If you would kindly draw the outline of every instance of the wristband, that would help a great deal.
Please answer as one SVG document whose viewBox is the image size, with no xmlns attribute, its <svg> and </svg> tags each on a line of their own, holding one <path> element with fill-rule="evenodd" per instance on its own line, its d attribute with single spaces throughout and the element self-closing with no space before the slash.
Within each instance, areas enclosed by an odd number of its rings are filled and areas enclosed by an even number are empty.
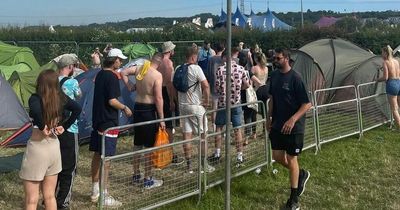
<svg viewBox="0 0 400 210">
<path fill-rule="evenodd" d="M 125 110 L 127 106 L 125 104 L 122 110 L 124 111 Z"/>
</svg>

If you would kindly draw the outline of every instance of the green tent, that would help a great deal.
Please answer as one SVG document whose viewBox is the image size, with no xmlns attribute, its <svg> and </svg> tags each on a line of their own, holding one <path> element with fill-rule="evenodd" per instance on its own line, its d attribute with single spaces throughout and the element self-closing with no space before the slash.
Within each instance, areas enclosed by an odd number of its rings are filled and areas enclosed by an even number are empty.
<svg viewBox="0 0 400 210">
<path fill-rule="evenodd" d="M 127 55 L 130 61 L 131 60 L 137 58 L 141 58 L 143 57 L 150 58 L 155 54 L 153 53 L 157 52 L 156 48 L 155 48 L 149 44 L 136 43 L 134 44 L 130 44 L 126 46 L 125 45 L 122 49 L 123 54 Z"/>
<path fill-rule="evenodd" d="M 28 108 L 28 102 L 29 98 L 32 94 L 36 92 L 36 80 L 41 71 L 48 69 L 58 70 L 55 62 L 54 61 L 50 61 L 50 62 L 42 66 L 27 72 L 20 72 L 14 71 L 8 80 L 18 97 L 25 108 Z"/>
<path fill-rule="evenodd" d="M 17 64 L 24 63 L 30 67 L 32 69 L 36 69 L 40 67 L 33 54 L 33 51 L 26 47 L 19 47 L 12 45 L 6 44 L 2 42 L 0 42 L 0 65 L 7 66 L 12 66 Z"/>
<path fill-rule="evenodd" d="M 30 66 L 25 63 L 20 63 L 18 64 L 9 66 L 5 65 L 0 65 L 0 75 L 4 77 L 7 81 L 8 80 L 14 71 L 21 72 L 26 72 L 32 70 Z"/>
</svg>

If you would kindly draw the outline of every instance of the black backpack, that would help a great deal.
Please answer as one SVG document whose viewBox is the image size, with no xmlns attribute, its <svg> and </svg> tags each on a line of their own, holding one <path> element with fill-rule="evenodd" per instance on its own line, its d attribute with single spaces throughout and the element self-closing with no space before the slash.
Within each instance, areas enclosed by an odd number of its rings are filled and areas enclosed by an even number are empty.
<svg viewBox="0 0 400 210">
<path fill-rule="evenodd" d="M 181 92 L 186 93 L 189 89 L 198 84 L 198 81 L 194 84 L 190 86 L 189 87 L 188 74 L 188 68 L 190 64 L 182 64 L 177 68 L 173 77 L 173 85 L 177 91 Z"/>
</svg>

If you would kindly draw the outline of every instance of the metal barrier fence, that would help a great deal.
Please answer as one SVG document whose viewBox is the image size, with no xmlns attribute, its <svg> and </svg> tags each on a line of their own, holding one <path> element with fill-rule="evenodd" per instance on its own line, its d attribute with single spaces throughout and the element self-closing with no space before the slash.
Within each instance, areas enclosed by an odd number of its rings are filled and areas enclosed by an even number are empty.
<svg viewBox="0 0 400 210">
<path fill-rule="evenodd" d="M 267 139 L 267 133 L 265 129 L 266 120 L 265 116 L 258 115 L 256 122 L 246 123 L 242 123 L 242 125 L 232 129 L 232 133 L 230 133 L 232 141 L 231 144 L 235 144 L 230 152 L 231 160 L 231 171 L 232 177 L 236 177 L 268 164 L 270 160 L 269 156 L 270 154 L 270 148 Z M 206 157 L 210 157 L 204 159 L 205 165 L 209 164 L 215 168 L 215 171 L 205 171 L 204 178 L 205 190 L 211 187 L 215 186 L 224 182 L 224 169 L 225 164 L 224 161 L 225 153 L 224 148 L 225 140 L 223 137 L 225 130 L 218 131 L 214 130 L 209 130 L 205 137 L 208 149 Z M 243 143 L 243 139 L 248 139 L 249 141 L 248 145 L 244 146 L 242 150 L 244 159 L 243 164 L 238 164 L 236 159 L 237 155 L 236 147 Z M 220 148 L 221 152 L 220 159 L 212 158 L 215 150 L 215 140 L 218 136 L 221 137 L 221 144 Z M 204 119 L 208 118 L 208 127 L 211 128 L 214 126 L 211 120 L 214 113 L 225 110 L 226 109 L 206 111 Z M 248 105 L 253 104 L 257 104 L 262 109 L 264 109 L 262 113 L 266 114 L 264 104 L 260 101 L 257 102 L 249 103 L 232 106 L 232 108 L 237 108 L 242 109 Z M 242 141 L 237 141 L 235 138 L 239 131 L 242 136 Z M 226 124 L 230 126 L 230 122 Z M 255 133 L 256 138 L 253 137 Z"/>
<path fill-rule="evenodd" d="M 242 139 L 249 139 L 249 144 L 243 147 L 244 163 L 237 165 L 236 158 L 237 152 L 233 146 L 230 152 L 232 177 L 240 176 L 272 162 L 271 153 L 267 132 L 265 128 L 266 120 L 266 108 L 262 102 L 258 102 L 242 104 L 231 107 L 242 109 L 248 105 L 257 103 L 263 110 L 263 115 L 258 114 L 255 122 L 243 123 L 229 134 L 223 129 L 217 132 L 214 128 L 212 117 L 215 113 L 225 109 L 211 110 L 206 112 L 203 119 L 207 119 L 208 131 L 205 135 L 203 142 L 207 145 L 205 151 L 201 148 L 202 141 L 199 133 L 188 140 L 183 140 L 180 128 L 174 128 L 178 131 L 174 134 L 175 142 L 156 148 L 149 148 L 133 152 L 125 143 L 124 149 L 126 153 L 120 154 L 110 157 L 102 157 L 102 172 L 104 176 L 104 164 L 111 163 L 108 192 L 118 200 L 123 202 L 121 208 L 126 209 L 149 209 L 158 207 L 190 196 L 197 195 L 201 198 L 201 192 L 204 184 L 204 193 L 208 189 L 224 182 L 225 178 L 224 167 L 225 155 L 224 138 L 221 138 L 220 153 L 220 159 L 211 159 L 215 150 L 215 140 L 216 136 L 232 135 L 232 142 L 235 146 L 235 131 L 242 134 Z M 390 121 L 390 111 L 384 91 L 376 82 L 357 85 L 357 89 L 354 85 L 317 90 L 310 96 L 314 105 L 306 114 L 306 119 L 304 149 L 315 148 L 317 152 L 320 145 L 349 136 L 362 133 Z M 192 170 L 185 164 L 177 165 L 170 165 L 161 170 L 154 170 L 154 178 L 163 177 L 163 186 L 153 189 L 145 189 L 143 181 L 133 182 L 133 171 L 132 163 L 137 161 L 137 156 L 147 157 L 153 152 L 161 148 L 173 148 L 175 154 L 181 157 L 186 157 L 182 147 L 189 143 L 193 145 L 191 160 Z M 314 99 L 325 95 L 336 95 L 329 91 L 338 91 L 338 90 L 347 92 L 348 98 L 337 99 L 333 102 L 318 104 Z M 181 120 L 195 117 L 195 115 L 182 116 L 118 127 L 116 128 L 125 129 L 167 121 Z M 102 177 L 101 184 L 101 190 L 106 186 Z M 99 202 L 100 209 L 108 207 Z M 200 129 L 198 124 L 196 129 Z"/>
<path fill-rule="evenodd" d="M 104 178 L 104 168 L 105 164 L 111 164 L 108 182 L 108 193 L 122 203 L 121 209 L 151 209 L 194 195 L 198 195 L 200 200 L 201 179 L 200 174 L 201 169 L 200 142 L 200 135 L 193 135 L 193 138 L 186 140 L 181 140 L 165 145 L 159 147 L 145 148 L 141 150 L 128 152 L 108 157 L 102 156 L 101 191 L 102 193 L 105 185 Z M 160 149 L 169 148 L 173 148 L 174 154 L 180 157 L 185 157 L 182 146 L 192 145 L 191 164 L 191 168 L 192 172 L 189 171 L 188 165 L 183 162 L 179 165 L 170 164 L 161 170 L 152 169 L 152 176 L 156 183 L 154 186 L 162 181 L 162 186 L 156 188 L 150 189 L 143 180 L 143 172 L 147 163 L 147 167 L 152 167 L 151 158 L 151 154 Z M 161 120 L 155 120 L 123 126 L 110 128 L 105 131 L 117 129 L 125 129 L 138 128 L 139 126 L 158 125 L 162 121 L 182 120 L 192 118 L 197 121 L 197 129 L 199 129 L 199 119 L 192 115 L 176 117 Z M 139 168 L 141 172 L 139 173 L 133 169 L 133 163 L 142 164 Z M 106 209 L 110 207 L 99 201 L 99 209 Z M 179 128 L 174 136 L 177 139 L 182 138 Z M 106 199 L 101 192 L 100 201 Z M 134 177 L 133 173 L 140 174 L 140 178 Z M 104 146 L 105 137 L 103 136 L 102 141 Z M 103 155 L 105 149 L 103 145 Z M 132 138 L 130 142 L 134 142 Z"/>
<path fill-rule="evenodd" d="M 344 90 L 344 89 L 350 92 L 350 93 L 354 93 L 354 97 L 350 96 L 348 100 L 342 100 L 340 99 L 336 102 L 324 104 L 318 104 L 317 102 L 315 107 L 316 111 L 317 138 L 320 144 L 326 143 L 332 141 L 360 133 L 360 128 L 359 109 L 357 96 L 357 92 L 355 86 L 351 85 L 350 86 L 346 86 L 331 88 L 316 90 L 314 93 L 314 98 L 319 98 L 321 94 L 330 94 L 331 91 Z"/>
<path fill-rule="evenodd" d="M 360 118 L 361 126 L 360 131 L 361 137 L 365 131 L 369 130 L 382 125 L 386 123 L 391 122 L 391 112 L 389 103 L 385 92 L 385 88 L 384 83 L 371 82 L 367 83 L 361 84 L 357 86 L 357 89 L 359 101 Z"/>
</svg>

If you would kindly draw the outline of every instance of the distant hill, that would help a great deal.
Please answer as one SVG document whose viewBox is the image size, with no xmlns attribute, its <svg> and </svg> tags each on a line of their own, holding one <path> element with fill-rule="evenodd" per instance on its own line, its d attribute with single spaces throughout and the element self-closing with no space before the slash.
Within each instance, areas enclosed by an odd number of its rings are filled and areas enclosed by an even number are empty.
<svg viewBox="0 0 400 210">
<path fill-rule="evenodd" d="M 203 27 L 207 18 L 212 18 L 215 26 L 219 19 L 219 15 L 214 15 L 210 13 L 202 13 L 189 17 L 151 17 L 135 19 L 131 19 L 123 21 L 115 22 L 109 22 L 101 24 L 93 23 L 93 24 L 78 26 L 67 26 L 67 28 L 80 28 L 91 29 L 95 28 L 99 29 L 111 29 L 115 31 L 125 31 L 130 28 L 171 28 L 174 20 L 180 23 L 190 23 L 195 18 L 200 17 Z M 323 16 L 344 17 L 371 18 L 375 18 L 383 20 L 392 17 L 400 17 L 400 11 L 382 11 L 360 12 L 342 13 L 336 12 L 329 10 L 316 11 L 306 10 L 303 14 L 305 24 L 313 24 Z M 280 13 L 273 12 L 278 18 L 290 25 L 296 27 L 301 25 L 301 12 L 289 12 L 285 13 L 279 12 Z M 30 26 L 29 28 L 40 28 L 44 26 Z M 62 28 L 66 26 L 64 26 L 56 26 Z M 258 13 L 259 16 L 263 13 Z"/>
<path fill-rule="evenodd" d="M 203 24 L 205 23 L 205 22 L 208 18 L 212 18 L 214 23 L 215 23 L 219 20 L 219 16 L 211 14 L 212 13 L 204 13 L 196 15 L 189 17 L 167 17 L 169 18 L 161 17 L 151 17 L 135 19 L 134 20 L 130 19 L 125 21 L 117 22 L 109 22 L 102 24 L 89 24 L 88 27 L 93 27 L 100 28 L 104 27 L 109 28 L 113 28 L 114 30 L 121 31 L 125 31 L 130 28 L 138 28 L 161 27 L 172 26 L 174 20 L 178 22 L 179 23 L 188 22 L 192 22 L 192 18 L 200 17 Z"/>
</svg>

